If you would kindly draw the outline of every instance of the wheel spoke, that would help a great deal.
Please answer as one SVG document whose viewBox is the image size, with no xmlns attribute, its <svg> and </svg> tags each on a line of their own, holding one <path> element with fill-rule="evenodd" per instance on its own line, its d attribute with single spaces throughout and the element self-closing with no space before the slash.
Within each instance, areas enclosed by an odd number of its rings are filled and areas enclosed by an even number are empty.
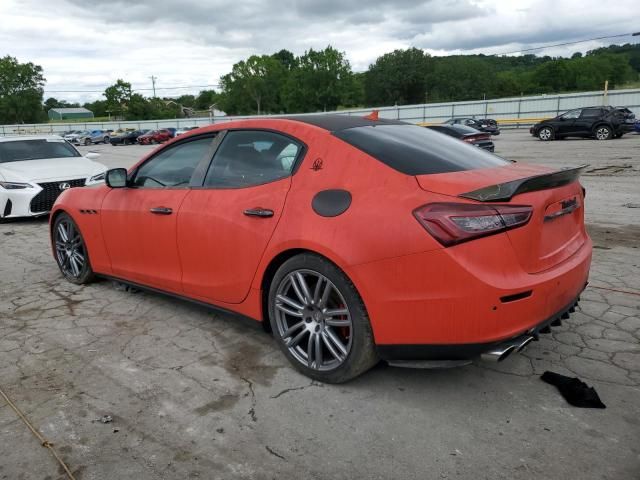
<svg viewBox="0 0 640 480">
<path fill-rule="evenodd" d="M 301 332 L 292 339 L 291 339 L 287 345 L 290 349 L 298 345 L 306 333 L 308 333 L 307 330 L 302 330 Z"/>
<path fill-rule="evenodd" d="M 300 311 L 304 309 L 304 306 L 298 303 L 286 296 L 282 295 L 277 295 L 277 300 L 287 304 L 295 309 Z"/>
<path fill-rule="evenodd" d="M 293 289 L 295 293 L 299 299 L 304 305 L 308 305 L 308 302 L 303 292 L 298 284 L 296 275 L 295 274 L 290 276 L 290 282 Z"/>
<path fill-rule="evenodd" d="M 80 266 L 81 268 L 84 264 L 85 259 L 84 257 L 80 252 L 76 251 L 75 250 L 72 254 L 72 256 Z"/>
<path fill-rule="evenodd" d="M 295 272 L 295 276 L 299 285 L 301 292 L 303 296 L 303 299 L 307 305 L 312 303 L 312 297 L 309 290 L 308 286 L 304 277 L 300 272 Z"/>
<path fill-rule="evenodd" d="M 59 236 L 63 242 L 67 242 L 69 237 L 68 236 L 65 226 L 65 224 L 61 222 L 58 226 L 58 230 Z"/>
<path fill-rule="evenodd" d="M 324 290 L 318 304 L 319 307 L 322 308 L 326 305 L 332 288 L 332 283 L 327 280 Z"/>
<path fill-rule="evenodd" d="M 76 260 L 73 256 L 69 256 L 69 262 L 73 276 L 79 276 L 79 272 L 80 274 L 79 268 L 76 262 Z"/>
<path fill-rule="evenodd" d="M 275 307 L 280 310 L 289 315 L 297 317 L 302 317 L 303 315 L 301 311 L 298 311 L 290 309 L 283 305 L 278 303 L 276 303 Z"/>
<path fill-rule="evenodd" d="M 337 316 L 346 315 L 349 313 L 348 309 L 344 308 L 340 308 L 342 309 L 328 309 L 323 312 L 326 317 L 332 317 Z"/>
<path fill-rule="evenodd" d="M 61 251 L 65 250 L 65 246 L 64 242 L 57 240 L 55 242 L 56 249 L 60 251 Z"/>
<path fill-rule="evenodd" d="M 305 324 L 304 320 L 299 322 L 291 326 L 283 333 L 282 337 L 285 341 L 286 340 Z"/>
<path fill-rule="evenodd" d="M 308 339 L 307 346 L 307 364 L 309 368 L 313 368 L 313 359 L 314 355 L 313 355 L 315 348 L 315 338 L 317 334 L 313 332 L 311 332 Z M 319 365 L 320 364 L 316 364 L 316 369 Z"/>
<path fill-rule="evenodd" d="M 326 325 L 337 327 L 350 327 L 352 322 L 348 319 L 342 319 L 326 318 L 325 321 Z"/>
<path fill-rule="evenodd" d="M 315 334 L 313 335 L 314 341 L 315 358 L 316 368 L 317 368 L 321 367 L 323 363 L 323 358 L 322 345 L 320 337 L 320 334 Z"/>
<path fill-rule="evenodd" d="M 341 362 L 344 358 L 340 353 L 333 345 L 327 334 L 325 329 L 325 331 L 323 331 L 321 336 L 324 344 L 335 359 Z"/>
<path fill-rule="evenodd" d="M 324 329 L 329 338 L 335 345 L 340 351 L 340 353 L 344 356 L 346 356 L 347 352 L 345 347 L 335 333 L 330 327 L 328 327 Z"/>
</svg>

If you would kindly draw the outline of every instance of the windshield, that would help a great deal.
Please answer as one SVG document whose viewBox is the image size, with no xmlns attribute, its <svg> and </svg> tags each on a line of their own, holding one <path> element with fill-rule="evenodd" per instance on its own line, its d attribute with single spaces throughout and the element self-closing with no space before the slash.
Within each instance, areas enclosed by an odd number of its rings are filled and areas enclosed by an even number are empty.
<svg viewBox="0 0 640 480">
<path fill-rule="evenodd" d="M 24 140 L 0 142 L 0 163 L 5 163 L 32 160 L 59 158 L 79 157 L 81 156 L 76 149 L 63 140 L 47 139 L 32 139 L 28 140 Z"/>
</svg>

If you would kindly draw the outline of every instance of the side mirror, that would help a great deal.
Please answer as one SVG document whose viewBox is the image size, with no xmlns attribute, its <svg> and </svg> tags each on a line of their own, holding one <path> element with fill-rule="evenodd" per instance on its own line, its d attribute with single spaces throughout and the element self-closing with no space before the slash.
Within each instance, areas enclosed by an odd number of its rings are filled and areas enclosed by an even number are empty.
<svg viewBox="0 0 640 480">
<path fill-rule="evenodd" d="M 84 155 L 84 157 L 90 160 L 96 159 L 96 158 L 100 157 L 100 154 L 96 152 L 88 152 L 88 153 Z"/>
<path fill-rule="evenodd" d="M 123 188 L 127 186 L 127 170 L 124 168 L 115 168 L 107 171 L 105 177 L 105 182 L 108 187 L 113 188 Z"/>
</svg>

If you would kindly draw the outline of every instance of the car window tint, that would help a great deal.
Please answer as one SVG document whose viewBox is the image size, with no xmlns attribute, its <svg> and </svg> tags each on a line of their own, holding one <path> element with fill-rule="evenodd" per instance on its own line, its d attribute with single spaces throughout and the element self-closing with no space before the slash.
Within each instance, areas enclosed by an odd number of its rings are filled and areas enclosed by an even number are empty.
<svg viewBox="0 0 640 480">
<path fill-rule="evenodd" d="M 204 186 L 220 188 L 242 188 L 266 183 L 289 176 L 302 147 L 299 143 L 286 136 L 266 131 L 230 131 L 226 135 L 216 153 L 205 179 Z"/>
<path fill-rule="evenodd" d="M 602 112 L 602 109 L 598 108 L 586 108 L 584 109 L 583 109 L 581 114 L 580 116 L 581 118 L 588 117 L 597 117 L 601 116 Z"/>
<path fill-rule="evenodd" d="M 32 139 L 28 140 L 24 140 L 0 142 L 0 163 L 5 163 L 30 160 L 37 160 L 74 157 L 80 157 L 78 151 L 68 143 L 61 139 Z"/>
<path fill-rule="evenodd" d="M 568 112 L 562 115 L 561 117 L 565 119 L 575 119 L 579 117 L 581 113 L 582 110 L 581 109 L 577 109 Z"/>
<path fill-rule="evenodd" d="M 133 182 L 134 186 L 145 188 L 155 188 L 188 186 L 192 175 L 197 165 L 201 161 L 211 145 L 212 137 L 207 137 L 172 146 L 162 151 L 144 164 L 138 169 Z"/>
<path fill-rule="evenodd" d="M 350 128 L 335 132 L 334 135 L 398 171 L 410 175 L 434 174 L 502 166 L 511 163 L 496 156 L 451 137 L 441 135 L 434 131 L 413 125 L 379 125 Z"/>
</svg>

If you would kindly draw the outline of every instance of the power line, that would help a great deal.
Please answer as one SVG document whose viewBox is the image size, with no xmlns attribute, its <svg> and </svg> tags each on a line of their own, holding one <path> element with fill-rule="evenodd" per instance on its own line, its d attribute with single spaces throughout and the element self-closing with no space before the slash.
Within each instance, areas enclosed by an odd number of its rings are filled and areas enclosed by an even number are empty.
<svg viewBox="0 0 640 480">
<path fill-rule="evenodd" d="M 174 86 L 166 87 L 144 88 L 140 88 L 132 89 L 132 92 L 150 91 L 161 90 L 174 90 L 181 89 L 202 88 L 219 87 L 219 84 L 208 84 L 206 85 L 194 85 Z M 104 89 L 100 90 L 51 90 L 45 89 L 44 92 L 47 93 L 104 93 Z"/>
<path fill-rule="evenodd" d="M 623 37 L 630 36 L 636 36 L 640 35 L 640 32 L 636 32 L 634 33 L 628 33 L 622 34 L 597 37 L 576 41 L 559 43 L 557 44 L 547 45 L 535 47 L 508 52 L 493 54 L 491 56 L 497 56 L 508 55 L 517 53 L 521 53 L 562 46 L 573 45 L 593 41 L 606 39 Z"/>
</svg>

